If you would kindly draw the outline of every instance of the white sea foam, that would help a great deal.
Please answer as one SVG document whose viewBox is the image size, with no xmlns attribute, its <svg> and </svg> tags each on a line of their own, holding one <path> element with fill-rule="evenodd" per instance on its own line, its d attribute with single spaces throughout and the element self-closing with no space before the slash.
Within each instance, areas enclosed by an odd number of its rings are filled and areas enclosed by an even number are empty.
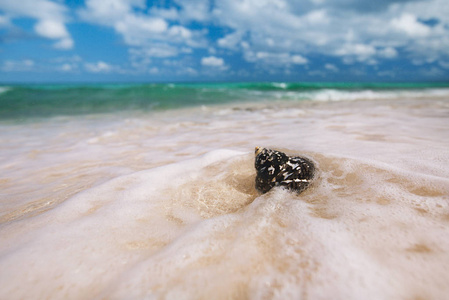
<svg viewBox="0 0 449 300">
<path fill-rule="evenodd" d="M 278 88 L 285 89 L 288 87 L 287 83 L 279 82 L 281 83 L 272 83 L 273 86 Z"/>
<path fill-rule="evenodd" d="M 372 90 L 350 91 L 330 89 L 324 89 L 314 92 L 301 92 L 300 95 L 295 95 L 300 99 L 304 99 L 304 98 L 317 101 L 347 101 L 362 100 L 385 99 L 412 99 L 419 98 L 442 97 L 449 97 L 449 89 L 430 89 L 424 90 L 420 89 L 415 91 L 411 90 Z"/>
<path fill-rule="evenodd" d="M 276 102 L 276 106 L 271 104 L 198 108 L 161 113 L 128 115 L 122 118 L 113 115 L 58 118 L 31 124 L 2 125 L 1 169 L 0 264 L 0 299 L 46 298 L 57 299 L 106 298 L 111 299 L 248 299 L 411 299 L 415 298 L 444 299 L 448 293 L 449 239 L 449 184 L 447 122 L 449 107 L 447 100 L 398 99 L 394 101 L 370 101 L 311 103 Z M 312 186 L 300 196 L 278 188 L 260 196 L 254 189 L 254 146 L 272 147 L 293 154 L 305 155 L 316 162 L 320 174 Z"/>
<path fill-rule="evenodd" d="M 330 89 L 308 90 L 304 91 L 286 90 L 287 86 L 282 83 L 276 84 L 272 84 L 281 90 L 271 91 L 261 91 L 253 90 L 247 91 L 249 98 L 254 98 L 260 100 L 267 100 L 271 102 L 273 99 L 282 100 L 289 100 L 300 101 L 307 100 L 321 102 L 350 102 L 360 100 L 388 100 L 411 99 L 446 99 L 449 95 L 449 89 L 445 88 L 441 88 L 409 90 L 372 90 L 368 89 L 358 90 Z"/>
<path fill-rule="evenodd" d="M 11 88 L 7 86 L 0 86 L 0 94 L 4 93 L 10 90 Z"/>
</svg>

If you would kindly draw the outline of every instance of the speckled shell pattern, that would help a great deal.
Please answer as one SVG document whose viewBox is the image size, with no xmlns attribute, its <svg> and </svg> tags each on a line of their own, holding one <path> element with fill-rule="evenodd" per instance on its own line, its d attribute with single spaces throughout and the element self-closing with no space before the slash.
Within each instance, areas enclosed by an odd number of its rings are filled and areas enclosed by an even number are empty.
<svg viewBox="0 0 449 300">
<path fill-rule="evenodd" d="M 300 193 L 308 187 L 314 178 L 315 168 L 313 162 L 306 158 L 302 157 L 288 157 L 285 153 L 278 151 L 265 148 L 256 147 L 255 152 L 255 167 L 257 172 L 256 179 L 256 189 L 262 193 L 265 193 L 275 186 L 281 186 L 293 191 Z"/>
</svg>

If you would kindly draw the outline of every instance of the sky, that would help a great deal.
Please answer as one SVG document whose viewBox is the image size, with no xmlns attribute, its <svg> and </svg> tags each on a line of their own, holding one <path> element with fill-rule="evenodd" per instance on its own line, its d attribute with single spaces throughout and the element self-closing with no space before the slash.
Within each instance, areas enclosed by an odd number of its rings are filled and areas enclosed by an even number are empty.
<svg viewBox="0 0 449 300">
<path fill-rule="evenodd" d="M 114 82 L 239 81 L 376 81 L 382 82 L 421 81 L 449 81 L 449 0 L 138 0 L 0 0 L 0 82 Z"/>
</svg>

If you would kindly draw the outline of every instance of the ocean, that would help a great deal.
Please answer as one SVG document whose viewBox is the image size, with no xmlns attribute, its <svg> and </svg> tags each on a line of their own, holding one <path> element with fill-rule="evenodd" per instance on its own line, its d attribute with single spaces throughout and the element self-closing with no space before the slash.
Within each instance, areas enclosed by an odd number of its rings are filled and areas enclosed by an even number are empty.
<svg viewBox="0 0 449 300">
<path fill-rule="evenodd" d="M 295 101 L 313 100 L 318 101 L 331 101 L 367 99 L 388 99 L 445 96 L 449 87 L 448 83 L 388 83 L 277 83 L 216 83 L 166 84 L 61 84 L 0 86 L 0 121 L 9 120 L 20 120 L 34 118 L 44 118 L 65 115 L 81 115 L 101 113 L 115 113 L 119 111 L 148 112 L 199 106 L 236 103 L 261 103 L 286 100 Z"/>
<path fill-rule="evenodd" d="M 0 91 L 0 299 L 446 299 L 449 292 L 449 91 L 448 83 L 396 84 L 366 83 L 279 83 L 205 83 L 135 84 L 1 85 Z M 318 169 L 316 179 L 307 190 L 299 194 L 276 187 L 263 195 L 255 190 L 254 150 L 256 146 L 279 150 L 288 154 L 308 157 Z"/>
</svg>

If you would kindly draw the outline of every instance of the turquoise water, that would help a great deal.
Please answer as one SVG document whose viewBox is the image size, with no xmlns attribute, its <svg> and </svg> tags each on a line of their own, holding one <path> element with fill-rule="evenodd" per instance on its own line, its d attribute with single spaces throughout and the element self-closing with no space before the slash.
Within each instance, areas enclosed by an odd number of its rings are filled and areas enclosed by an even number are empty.
<svg viewBox="0 0 449 300">
<path fill-rule="evenodd" d="M 22 85 L 0 86 L 0 120 L 35 118 L 68 115 L 90 114 L 134 110 L 144 111 L 173 109 L 178 108 L 202 105 L 208 105 L 256 101 L 290 100 L 295 101 L 309 100 L 334 101 L 383 98 L 414 97 L 424 97 L 449 94 L 449 83 L 300 83 L 197 83 L 193 84 L 74 84 L 56 85 L 52 84 L 36 85 Z"/>
</svg>

